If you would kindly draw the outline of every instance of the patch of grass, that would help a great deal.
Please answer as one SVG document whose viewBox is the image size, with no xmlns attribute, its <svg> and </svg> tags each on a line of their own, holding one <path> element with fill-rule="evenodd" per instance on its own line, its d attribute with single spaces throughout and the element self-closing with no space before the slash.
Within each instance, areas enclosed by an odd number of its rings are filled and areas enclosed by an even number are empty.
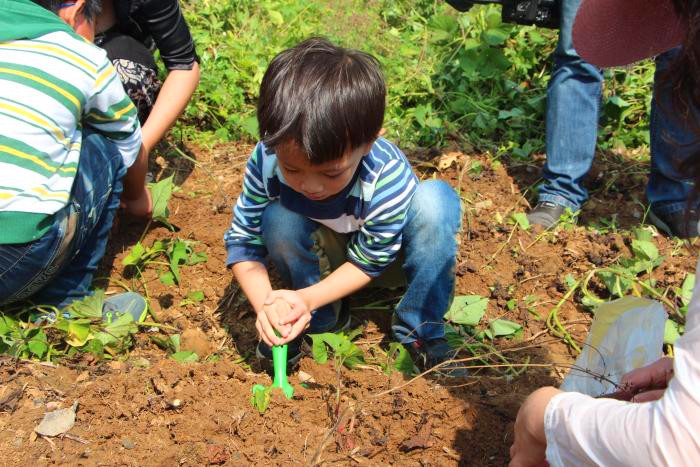
<svg viewBox="0 0 700 467">
<path fill-rule="evenodd" d="M 185 130 L 203 140 L 202 130 L 220 140 L 258 139 L 255 106 L 258 88 L 267 64 L 275 54 L 311 36 L 325 36 L 344 46 L 362 49 L 375 55 L 381 62 L 388 84 L 386 126 L 389 138 L 407 148 L 441 146 L 448 140 L 455 140 L 465 146 L 526 159 L 533 153 L 543 151 L 545 94 L 557 37 L 556 31 L 503 24 L 497 6 L 478 6 L 466 13 L 459 13 L 441 0 L 349 0 L 296 2 L 291 0 L 206 0 L 185 5 L 185 12 L 201 57 L 202 74 L 201 83 L 185 116 Z M 634 67 L 606 72 L 607 82 L 602 109 L 602 125 L 598 140 L 604 149 L 630 148 L 648 144 L 648 115 L 653 64 L 645 62 Z"/>
</svg>

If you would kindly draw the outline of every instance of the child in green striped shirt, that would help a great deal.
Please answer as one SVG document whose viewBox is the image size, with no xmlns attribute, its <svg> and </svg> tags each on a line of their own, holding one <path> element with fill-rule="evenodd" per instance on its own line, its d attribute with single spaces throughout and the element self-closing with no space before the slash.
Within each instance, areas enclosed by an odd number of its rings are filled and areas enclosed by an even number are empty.
<svg viewBox="0 0 700 467">
<path fill-rule="evenodd" d="M 0 0 L 0 306 L 28 299 L 39 304 L 61 307 L 88 295 L 93 274 L 104 252 L 114 216 L 120 203 L 133 215 L 149 215 L 152 201 L 144 184 L 147 155 L 142 149 L 140 128 L 135 108 L 125 93 L 104 51 L 86 42 L 46 7 L 59 7 L 55 1 Z M 135 308 L 139 315 L 145 310 L 145 301 L 134 294 L 116 300 L 121 308 Z"/>
</svg>

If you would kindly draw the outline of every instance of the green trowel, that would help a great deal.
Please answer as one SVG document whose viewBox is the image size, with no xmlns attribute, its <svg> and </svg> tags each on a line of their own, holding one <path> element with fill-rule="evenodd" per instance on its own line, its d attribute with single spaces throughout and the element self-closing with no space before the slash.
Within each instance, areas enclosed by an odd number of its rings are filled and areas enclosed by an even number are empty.
<svg viewBox="0 0 700 467">
<path fill-rule="evenodd" d="M 274 378 L 271 387 L 274 388 L 281 388 L 283 392 L 288 399 L 292 398 L 294 393 L 294 387 L 288 382 L 286 370 L 287 364 L 287 357 L 288 345 L 284 343 L 284 345 L 272 347 Z M 253 396 L 260 391 L 264 391 L 268 388 L 257 383 L 252 389 Z"/>
</svg>

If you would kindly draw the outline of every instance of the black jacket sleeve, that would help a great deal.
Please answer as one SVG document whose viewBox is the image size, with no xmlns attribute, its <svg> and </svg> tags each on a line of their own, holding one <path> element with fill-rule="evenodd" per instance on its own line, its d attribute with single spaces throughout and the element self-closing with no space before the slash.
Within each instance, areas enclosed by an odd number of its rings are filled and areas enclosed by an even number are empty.
<svg viewBox="0 0 700 467">
<path fill-rule="evenodd" d="M 114 0 L 115 12 L 120 29 L 142 41 L 146 41 L 148 37 L 152 38 L 166 67 L 170 70 L 175 69 L 192 69 L 195 62 L 199 62 L 192 37 L 187 24 L 182 14 L 178 0 Z"/>
</svg>

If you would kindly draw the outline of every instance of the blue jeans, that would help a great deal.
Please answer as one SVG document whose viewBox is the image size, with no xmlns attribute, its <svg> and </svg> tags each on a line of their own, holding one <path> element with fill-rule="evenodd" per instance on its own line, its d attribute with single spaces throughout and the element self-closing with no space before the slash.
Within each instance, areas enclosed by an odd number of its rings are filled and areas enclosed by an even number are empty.
<svg viewBox="0 0 700 467">
<path fill-rule="evenodd" d="M 548 85 L 546 121 L 546 149 L 547 157 L 542 174 L 544 181 L 539 190 L 539 201 L 549 201 L 578 211 L 588 198 L 588 193 L 581 183 L 591 167 L 595 153 L 603 76 L 597 68 L 581 59 L 573 48 L 572 37 L 572 25 L 581 0 L 563 0 L 560 32 L 558 45 L 554 53 L 554 69 Z M 647 193 L 648 200 L 656 211 L 671 211 L 683 209 L 688 193 L 688 186 L 673 168 L 675 148 L 665 136 L 669 134 L 680 141 L 688 141 L 693 133 L 671 117 L 673 111 L 667 106 L 658 104 L 669 100 L 669 89 L 655 85 L 655 98 L 652 102 L 650 127 L 652 167 Z M 657 77 L 666 69 L 673 52 L 668 52 L 657 57 Z"/>
<path fill-rule="evenodd" d="M 461 223 L 460 199 L 452 188 L 442 181 L 432 180 L 420 183 L 411 202 L 402 236 L 403 240 L 401 254 L 406 291 L 396 309 L 396 321 L 392 328 L 395 337 L 406 344 L 418 339 L 428 340 L 445 336 L 443 317 L 452 300 L 455 282 L 455 264 L 457 249 L 457 238 Z M 314 240 L 315 232 L 327 228 L 306 217 L 288 210 L 275 201 L 265 209 L 262 221 L 263 237 L 271 260 L 287 285 L 296 290 L 318 283 L 321 277 L 321 267 Z M 308 333 L 326 332 L 335 325 L 337 317 L 333 306 L 329 304 L 319 308 L 313 315 Z"/>
<path fill-rule="evenodd" d="M 104 137 L 96 133 L 84 132 L 78 171 L 73 184 L 71 199 L 67 206 L 56 213 L 50 230 L 38 240 L 24 244 L 0 245 L 0 304 L 7 304 L 28 298 L 36 304 L 63 307 L 90 294 L 90 286 L 99 262 L 103 256 L 122 189 L 122 177 L 127 172 L 118 149 Z"/>
</svg>

